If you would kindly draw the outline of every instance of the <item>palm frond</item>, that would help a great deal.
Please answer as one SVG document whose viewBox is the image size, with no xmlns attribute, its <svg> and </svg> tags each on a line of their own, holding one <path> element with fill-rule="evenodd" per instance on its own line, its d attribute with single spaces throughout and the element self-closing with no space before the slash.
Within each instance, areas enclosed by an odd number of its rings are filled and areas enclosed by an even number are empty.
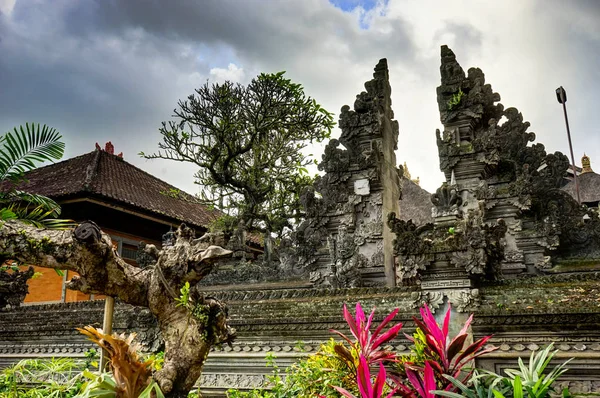
<svg viewBox="0 0 600 398">
<path fill-rule="evenodd" d="M 33 124 L 26 123 L 24 130 L 23 126 L 16 127 L 0 138 L 0 181 L 10 180 L 14 183 L 21 181 L 25 172 L 35 169 L 36 163 L 57 160 L 63 156 L 65 144 L 60 142 L 61 136 L 56 130 L 45 125 Z"/>
<path fill-rule="evenodd" d="M 38 206 L 32 209 L 26 206 L 22 206 L 13 203 L 7 208 L 0 210 L 0 212 L 6 211 L 7 217 L 12 212 L 14 216 L 6 219 L 17 219 L 25 223 L 35 226 L 36 228 L 55 229 L 67 229 L 75 227 L 76 223 L 72 220 L 68 219 L 58 219 L 54 218 L 56 214 L 60 214 L 60 209 L 52 208 L 48 210 L 45 206 Z M 2 220 L 6 220 L 3 217 Z"/>
<path fill-rule="evenodd" d="M 0 219 L 1 221 L 5 221 L 18 218 L 17 217 L 16 214 L 9 208 L 1 208 L 0 211 Z"/>
<path fill-rule="evenodd" d="M 61 208 L 54 200 L 43 195 L 16 190 L 12 190 L 0 193 L 0 203 L 7 204 L 11 206 L 18 202 L 20 207 L 22 205 L 26 206 L 33 205 L 44 209 L 51 212 L 51 217 L 58 217 L 61 212 Z"/>
</svg>

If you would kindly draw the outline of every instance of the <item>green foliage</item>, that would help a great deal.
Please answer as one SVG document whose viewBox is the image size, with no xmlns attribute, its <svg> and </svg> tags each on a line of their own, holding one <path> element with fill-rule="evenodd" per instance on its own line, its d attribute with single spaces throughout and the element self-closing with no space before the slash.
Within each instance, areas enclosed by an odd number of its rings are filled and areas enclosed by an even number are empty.
<svg viewBox="0 0 600 398">
<path fill-rule="evenodd" d="M 551 393 L 557 393 L 551 386 L 563 373 L 567 371 L 566 365 L 571 361 L 569 360 L 556 366 L 546 375 L 544 373 L 549 363 L 558 350 L 551 352 L 553 344 L 538 352 L 532 352 L 528 364 L 525 364 L 521 358 L 518 359 L 519 369 L 505 369 L 506 376 L 501 376 L 489 371 L 474 372 L 468 383 L 462 383 L 458 380 L 447 375 L 444 376 L 455 386 L 459 388 L 462 395 L 445 391 L 435 391 L 439 395 L 451 398 L 465 397 L 470 398 L 549 398 Z M 570 393 L 565 389 L 563 397 L 570 397 Z"/>
<path fill-rule="evenodd" d="M 108 373 L 93 373 L 88 370 L 83 370 L 83 376 L 89 380 L 82 385 L 81 392 L 74 398 L 115 398 L 124 397 L 133 398 L 133 395 L 123 394 L 123 390 L 119 387 L 113 377 Z M 155 381 L 151 381 L 146 388 L 141 391 L 138 395 L 135 395 L 136 398 L 164 398 L 164 395 Z"/>
<path fill-rule="evenodd" d="M 454 110 L 461 102 L 465 95 L 460 87 L 458 92 L 452 95 L 451 99 L 447 102 L 447 107 L 449 111 Z"/>
<path fill-rule="evenodd" d="M 3 370 L 0 374 L 0 398 L 40 398 L 44 397 L 61 398 L 70 398 L 76 396 L 84 382 L 79 372 L 83 364 L 70 358 L 53 358 L 51 359 L 31 359 L 23 360 L 12 366 Z"/>
<path fill-rule="evenodd" d="M 164 351 L 159 351 L 161 352 L 154 353 L 147 355 L 144 359 L 145 362 L 150 361 L 152 361 L 153 365 L 153 369 L 156 371 L 161 370 L 164 364 L 164 358 L 165 354 Z"/>
<path fill-rule="evenodd" d="M 572 360 L 570 359 L 554 367 L 547 375 L 544 375 L 545 370 L 558 350 L 552 351 L 553 342 L 544 349 L 538 352 L 532 352 L 527 366 L 520 357 L 518 363 L 519 369 L 506 369 L 505 372 L 507 376 L 503 378 L 499 376 L 503 384 L 511 388 L 516 398 L 517 394 L 530 398 L 544 398 L 549 397 L 551 392 L 554 392 L 552 385 L 561 375 L 567 371 L 566 365 Z"/>
<path fill-rule="evenodd" d="M 177 199 L 181 199 L 185 197 L 179 189 L 174 188 L 170 188 L 167 190 L 160 191 L 161 194 Z"/>
<path fill-rule="evenodd" d="M 7 185 L 0 193 L 0 221 L 17 219 L 41 228 L 49 228 L 58 229 L 69 228 L 73 225 L 71 220 L 60 220 L 56 219 L 60 214 L 60 207 L 51 199 L 42 195 L 28 193 L 14 188 L 25 179 L 25 173 L 34 169 L 42 162 L 58 160 L 63 156 L 65 144 L 60 141 L 62 137 L 56 130 L 45 125 L 26 124 L 25 128 L 21 126 L 17 127 L 0 137 L 0 182 Z"/>
<path fill-rule="evenodd" d="M 332 386 L 339 386 L 358 394 L 355 378 L 355 371 L 343 360 L 336 354 L 336 347 L 342 346 L 352 352 L 357 359 L 359 353 L 353 348 L 331 340 L 321 346 L 318 352 L 294 364 L 285 371 L 286 377 L 282 378 L 282 373 L 275 361 L 275 357 L 271 353 L 267 358 L 267 366 L 273 367 L 273 372 L 263 390 L 255 390 L 248 392 L 236 390 L 230 390 L 226 393 L 229 398 L 282 398 L 287 397 L 312 398 L 317 396 L 334 397 L 341 396 Z"/>
<path fill-rule="evenodd" d="M 189 301 L 190 291 L 190 286 L 189 282 L 186 282 L 182 287 L 180 290 L 180 296 L 177 298 L 175 298 L 176 304 L 177 302 L 177 307 L 186 307 L 186 308 L 190 305 Z"/>
<path fill-rule="evenodd" d="M 210 309 L 208 305 L 207 305 L 190 300 L 190 285 L 187 281 L 180 290 L 180 296 L 175 299 L 178 307 L 184 307 L 189 310 L 189 311 L 194 318 L 199 321 L 199 323 L 205 327 L 207 327 L 209 322 L 209 313 Z M 206 340 L 209 331 L 205 330 L 202 335 L 205 340 Z"/>
<path fill-rule="evenodd" d="M 330 137 L 334 125 L 333 115 L 325 110 L 313 99 L 306 96 L 302 86 L 284 77 L 284 71 L 273 74 L 260 74 L 246 86 L 228 81 L 222 84 L 204 84 L 185 100 L 179 101 L 175 114 L 176 121 L 163 122 L 160 132 L 162 136 L 158 152 L 150 155 L 140 153 L 147 158 L 160 158 L 193 163 L 200 168 L 195 177 L 201 188 L 201 199 L 239 220 L 244 220 L 248 228 L 278 233 L 291 224 L 289 220 L 303 217 L 299 197 L 304 188 L 312 184 L 313 178 L 308 175 L 308 167 L 314 160 L 301 152 L 311 141 L 319 142 Z"/>
<path fill-rule="evenodd" d="M 412 344 L 410 347 L 411 354 L 407 355 L 403 355 L 399 357 L 397 362 L 392 365 L 395 371 L 399 374 L 405 376 L 405 368 L 404 364 L 409 363 L 413 364 L 419 367 L 424 367 L 425 361 L 429 359 L 434 359 L 426 357 L 426 337 L 422 330 L 416 327 L 415 332 L 412 336 Z"/>
<path fill-rule="evenodd" d="M 237 217 L 232 216 L 228 214 L 223 214 L 217 218 L 212 221 L 209 228 L 212 232 L 223 231 L 234 231 L 238 225 L 239 221 Z M 210 205 L 213 207 L 214 209 L 214 205 Z"/>
<path fill-rule="evenodd" d="M 496 379 L 487 372 L 481 373 L 474 369 L 473 374 L 468 383 L 468 386 L 452 376 L 444 375 L 445 378 L 451 382 L 454 386 L 458 388 L 460 393 L 439 390 L 433 391 L 439 396 L 451 398 L 496 398 L 496 394 L 505 394 L 508 392 L 508 388 L 501 385 L 499 379 Z"/>
<path fill-rule="evenodd" d="M 85 364 L 84 364 L 86 369 L 91 369 L 98 368 L 98 364 L 99 356 L 97 350 L 93 348 L 91 348 L 85 352 Z"/>
</svg>

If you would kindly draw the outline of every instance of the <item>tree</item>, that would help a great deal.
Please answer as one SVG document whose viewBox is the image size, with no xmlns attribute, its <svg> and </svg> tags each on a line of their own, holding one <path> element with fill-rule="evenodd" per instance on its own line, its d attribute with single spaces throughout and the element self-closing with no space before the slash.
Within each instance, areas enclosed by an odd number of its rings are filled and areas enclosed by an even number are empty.
<svg viewBox="0 0 600 398">
<path fill-rule="evenodd" d="M 56 230 L 40 229 L 16 220 L 8 220 L 0 227 L 0 252 L 4 258 L 49 268 L 58 268 L 75 271 L 80 275 L 68 281 L 67 288 L 89 294 L 103 294 L 115 297 L 126 303 L 149 308 L 156 317 L 165 343 L 165 358 L 163 368 L 155 374 L 154 378 L 167 398 L 185 398 L 200 376 L 204 362 L 212 345 L 230 342 L 236 332 L 227 325 L 227 311 L 224 305 L 214 298 L 204 296 L 197 288 L 197 283 L 211 271 L 216 261 L 231 252 L 216 246 L 210 246 L 202 239 L 194 239 L 194 231 L 182 224 L 176 232 L 174 242 L 163 247 L 160 251 L 153 245 L 146 245 L 145 252 L 155 260 L 153 265 L 143 269 L 128 264 L 115 253 L 110 237 L 91 222 L 82 223 L 75 230 Z"/>
<path fill-rule="evenodd" d="M 174 112 L 175 120 L 162 123 L 160 130 L 162 137 L 157 153 L 149 155 L 141 154 L 147 158 L 160 158 L 196 164 L 200 168 L 195 177 L 201 188 L 202 199 L 232 215 L 236 221 L 243 220 L 247 228 L 266 232 L 280 233 L 286 227 L 291 227 L 290 220 L 302 218 L 302 212 L 299 197 L 300 191 L 313 183 L 306 168 L 313 160 L 301 152 L 311 141 L 320 142 L 329 137 L 334 124 L 332 114 L 323 109 L 315 100 L 305 95 L 302 86 L 284 78 L 284 71 L 274 74 L 260 74 L 246 86 L 227 81 L 222 84 L 204 84 L 185 100 L 181 100 Z"/>
<path fill-rule="evenodd" d="M 65 144 L 61 140 L 61 136 L 56 130 L 45 125 L 28 124 L 17 127 L 0 137 L 0 204 L 0 221 L 19 220 L 38 227 L 51 228 L 65 228 L 71 226 L 70 220 L 55 219 L 60 215 L 60 206 L 54 201 L 46 196 L 25 192 L 16 188 L 21 183 L 25 180 L 25 173 L 35 168 L 42 162 L 57 160 L 63 156 Z M 25 271 L 20 271 L 16 262 L 6 264 L 6 259 L 0 256 L 0 308 L 10 305 L 17 306 L 22 302 L 28 291 L 27 282 L 34 274 L 32 267 Z"/>
</svg>

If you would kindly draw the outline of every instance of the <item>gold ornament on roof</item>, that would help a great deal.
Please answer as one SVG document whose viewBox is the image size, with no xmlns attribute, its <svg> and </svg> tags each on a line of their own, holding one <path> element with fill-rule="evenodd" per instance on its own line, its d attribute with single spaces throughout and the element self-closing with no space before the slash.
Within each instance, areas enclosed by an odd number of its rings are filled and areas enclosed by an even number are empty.
<svg viewBox="0 0 600 398">
<path fill-rule="evenodd" d="M 586 173 L 593 172 L 592 168 L 591 167 L 591 162 L 589 157 L 584 153 L 584 155 L 581 160 L 582 164 L 582 169 L 581 174 Z"/>
</svg>

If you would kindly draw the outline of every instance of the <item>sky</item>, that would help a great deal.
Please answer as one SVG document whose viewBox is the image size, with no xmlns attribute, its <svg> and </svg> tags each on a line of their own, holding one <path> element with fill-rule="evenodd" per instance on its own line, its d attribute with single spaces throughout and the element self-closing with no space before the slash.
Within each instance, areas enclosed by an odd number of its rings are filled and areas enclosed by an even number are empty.
<svg viewBox="0 0 600 398">
<path fill-rule="evenodd" d="M 569 119 L 577 164 L 585 151 L 600 172 L 600 2 L 595 0 L 413 1 L 387 0 L 211 0 L 203 1 L 119 0 L 0 0 L 0 128 L 6 130 L 29 121 L 45 123 L 62 132 L 66 146 L 66 158 L 93 151 L 95 143 L 113 142 L 116 153 L 123 152 L 125 160 L 190 193 L 199 192 L 193 181 L 194 165 L 139 158 L 138 152 L 152 153 L 158 149 L 160 121 L 169 120 L 179 99 L 185 98 L 203 83 L 230 80 L 245 84 L 261 72 L 285 71 L 288 77 L 304 86 L 305 92 L 338 117 L 341 106 L 353 103 L 380 58 L 388 58 L 393 108 L 400 127 L 398 164 L 407 163 L 412 177 L 420 177 L 422 187 L 433 192 L 442 182 L 435 142 L 435 129 L 441 127 L 436 100 L 436 87 L 440 84 L 439 67 L 440 45 L 450 45 L 464 69 L 480 67 L 505 106 L 518 108 L 547 150 L 569 153 L 563 114 L 553 90 L 562 85 L 567 90 Z M 320 159 L 324 144 L 310 150 Z"/>
</svg>

